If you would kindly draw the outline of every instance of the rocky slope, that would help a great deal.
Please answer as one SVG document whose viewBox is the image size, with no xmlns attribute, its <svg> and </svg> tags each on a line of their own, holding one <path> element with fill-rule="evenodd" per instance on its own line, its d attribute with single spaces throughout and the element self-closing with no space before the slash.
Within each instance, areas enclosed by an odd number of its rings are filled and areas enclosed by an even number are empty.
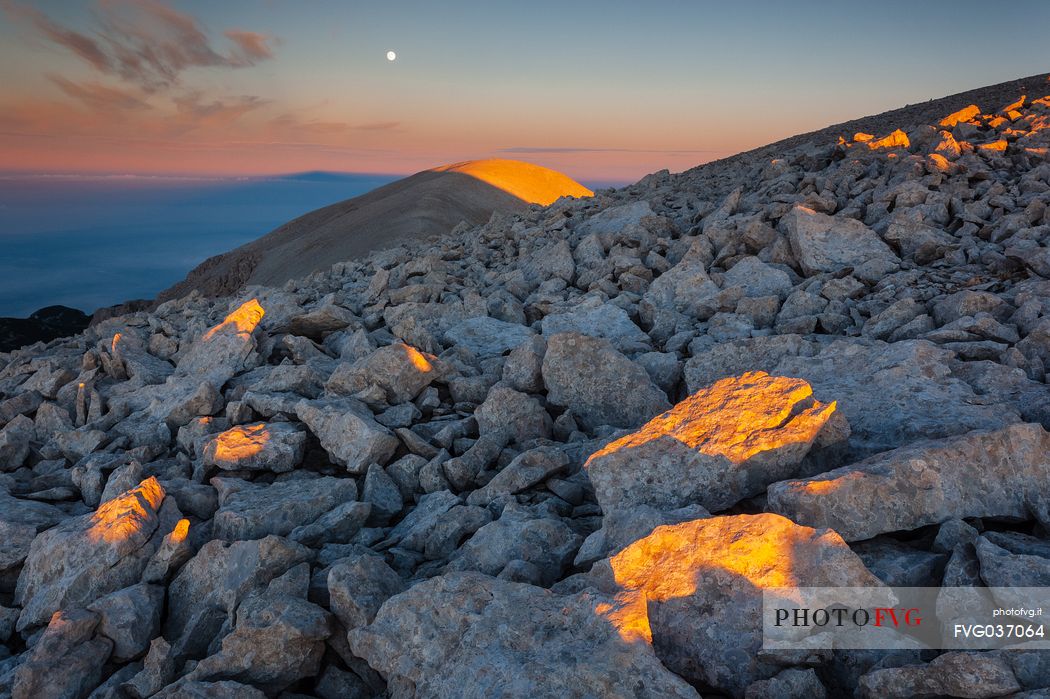
<svg viewBox="0 0 1050 699">
<path fill-rule="evenodd" d="M 1040 76 L 863 120 L 869 131 L 838 126 L 676 175 L 659 172 L 628 188 L 504 215 L 424 245 L 394 247 L 275 288 L 254 286 L 229 299 L 193 295 L 98 324 L 77 337 L 0 356 L 0 697 L 487 697 L 491 696 L 770 697 L 1047 696 L 1050 652 L 1018 649 L 998 652 L 840 651 L 807 654 L 761 651 L 762 589 L 786 586 L 1044 585 L 1050 574 L 1050 162 L 1050 82 Z"/>
<path fill-rule="evenodd" d="M 424 171 L 364 194 L 300 216 L 259 239 L 207 260 L 190 272 L 186 279 L 157 295 L 161 302 L 198 291 L 211 296 L 231 295 L 246 285 L 277 285 L 330 267 L 334 264 L 403 242 L 420 241 L 452 230 L 459 225 L 477 225 L 486 222 L 493 213 L 525 210 L 531 204 L 549 204 L 562 196 L 589 196 L 591 191 L 561 173 L 522 161 L 493 159 L 458 163 Z"/>
</svg>

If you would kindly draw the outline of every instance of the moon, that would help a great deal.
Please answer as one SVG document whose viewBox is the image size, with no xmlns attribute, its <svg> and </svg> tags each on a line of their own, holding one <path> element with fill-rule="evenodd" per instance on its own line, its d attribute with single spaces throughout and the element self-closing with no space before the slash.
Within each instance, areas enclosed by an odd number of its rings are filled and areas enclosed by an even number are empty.
<svg viewBox="0 0 1050 699">
<path fill-rule="evenodd" d="M 386 56 L 387 60 L 392 62 L 396 60 L 397 54 L 393 51 L 387 51 Z"/>
</svg>

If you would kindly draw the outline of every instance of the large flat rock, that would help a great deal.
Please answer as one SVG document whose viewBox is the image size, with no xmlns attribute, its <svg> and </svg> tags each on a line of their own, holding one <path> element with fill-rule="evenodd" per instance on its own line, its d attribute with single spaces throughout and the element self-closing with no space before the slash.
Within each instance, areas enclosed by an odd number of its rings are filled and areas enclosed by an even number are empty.
<svg viewBox="0 0 1050 699">
<path fill-rule="evenodd" d="M 926 525 L 970 517 L 1030 517 L 1033 506 L 1050 498 L 1050 434 L 1038 424 L 1018 424 L 996 431 L 980 431 L 944 439 L 917 442 L 811 478 L 774 483 L 769 489 L 769 509 L 806 525 L 832 528 L 847 540 L 860 540 L 891 531 L 910 530 Z"/>
<path fill-rule="evenodd" d="M 648 628 L 619 628 L 615 620 L 644 613 L 644 601 L 636 596 L 623 599 L 587 592 L 565 597 L 531 585 L 502 581 L 477 573 L 451 573 L 423 582 L 385 602 L 372 624 L 349 632 L 350 648 L 386 677 L 390 686 L 402 688 L 400 695 L 425 697 L 558 696 L 595 697 L 699 697 L 695 690 L 661 664 L 646 639 Z"/>
<path fill-rule="evenodd" d="M 814 399 L 811 388 L 805 380 L 771 376 L 763 372 L 750 372 L 737 377 L 724 379 L 699 391 L 628 435 L 612 442 L 589 458 L 585 466 L 603 511 L 622 510 L 644 505 L 670 510 L 697 503 L 712 511 L 724 510 L 744 498 L 761 493 L 768 484 L 782 479 L 779 474 L 797 473 L 798 466 L 836 410 L 835 402 L 824 404 Z"/>
<path fill-rule="evenodd" d="M 23 608 L 18 623 L 19 631 L 45 624 L 54 612 L 64 608 L 85 607 L 103 596 L 137 582 L 160 541 L 161 536 L 154 536 L 160 522 L 159 511 L 165 498 L 164 490 L 156 479 L 151 477 L 132 489 L 102 505 L 96 512 L 68 519 L 37 537 L 32 543 L 16 588 L 15 602 Z"/>
<path fill-rule="evenodd" d="M 763 590 L 772 588 L 815 587 L 879 587 L 883 586 L 835 532 L 803 527 L 775 514 L 715 517 L 659 527 L 610 558 L 596 563 L 589 576 L 606 593 L 642 592 L 648 607 L 618 620 L 621 628 L 643 626 L 641 616 L 647 614 L 654 649 L 666 667 L 691 682 L 709 686 L 734 696 L 742 696 L 749 683 L 771 677 L 783 668 L 761 658 Z"/>
<path fill-rule="evenodd" d="M 849 453 L 859 458 L 921 439 L 944 437 L 982 429 L 997 429 L 1021 420 L 1018 410 L 1006 400 L 1001 402 L 978 396 L 969 384 L 953 376 L 949 365 L 955 354 L 924 340 L 910 340 L 889 344 L 879 341 L 841 339 L 835 341 L 813 356 L 789 356 L 781 359 L 772 373 L 804 379 L 811 384 L 816 399 L 827 402 L 835 401 L 850 425 Z"/>
</svg>

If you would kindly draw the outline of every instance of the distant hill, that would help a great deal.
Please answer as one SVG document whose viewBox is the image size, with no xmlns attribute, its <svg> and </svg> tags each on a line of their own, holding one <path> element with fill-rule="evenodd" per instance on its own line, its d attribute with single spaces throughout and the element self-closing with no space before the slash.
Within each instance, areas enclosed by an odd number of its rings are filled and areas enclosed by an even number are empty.
<svg viewBox="0 0 1050 699">
<path fill-rule="evenodd" d="M 0 317 L 0 352 L 6 352 L 41 341 L 48 342 L 56 338 L 72 335 L 80 332 L 88 326 L 90 317 L 78 310 L 59 305 L 42 308 L 26 318 Z"/>
<path fill-rule="evenodd" d="M 158 295 L 158 302 L 180 297 L 196 289 L 210 296 L 230 294 L 248 284 L 279 285 L 287 281 L 410 238 L 420 238 L 449 232 L 461 222 L 474 225 L 486 222 L 495 211 L 516 211 L 533 204 L 547 205 L 563 196 L 590 197 L 593 192 L 560 172 L 516 160 L 491 159 L 457 163 L 424 171 L 359 196 L 310 212 L 287 223 L 255 241 L 204 261 L 180 282 Z M 299 178 L 337 179 L 339 173 L 314 172 L 295 175 Z"/>
</svg>

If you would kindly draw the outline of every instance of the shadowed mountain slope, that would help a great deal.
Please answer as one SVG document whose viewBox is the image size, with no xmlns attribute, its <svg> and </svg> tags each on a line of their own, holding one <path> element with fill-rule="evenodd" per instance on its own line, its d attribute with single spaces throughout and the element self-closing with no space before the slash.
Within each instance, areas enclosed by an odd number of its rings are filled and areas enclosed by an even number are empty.
<svg viewBox="0 0 1050 699">
<path fill-rule="evenodd" d="M 230 294 L 247 284 L 278 285 L 378 249 L 411 239 L 418 239 L 449 232 L 463 221 L 472 226 L 487 221 L 494 211 L 517 211 L 534 204 L 547 205 L 564 196 L 589 197 L 593 192 L 559 172 L 521 161 L 494 159 L 457 163 L 424 171 L 359 196 L 308 213 L 283 225 L 259 239 L 199 264 L 184 280 L 159 294 L 158 301 L 179 298 L 196 289 L 210 296 Z"/>
</svg>

